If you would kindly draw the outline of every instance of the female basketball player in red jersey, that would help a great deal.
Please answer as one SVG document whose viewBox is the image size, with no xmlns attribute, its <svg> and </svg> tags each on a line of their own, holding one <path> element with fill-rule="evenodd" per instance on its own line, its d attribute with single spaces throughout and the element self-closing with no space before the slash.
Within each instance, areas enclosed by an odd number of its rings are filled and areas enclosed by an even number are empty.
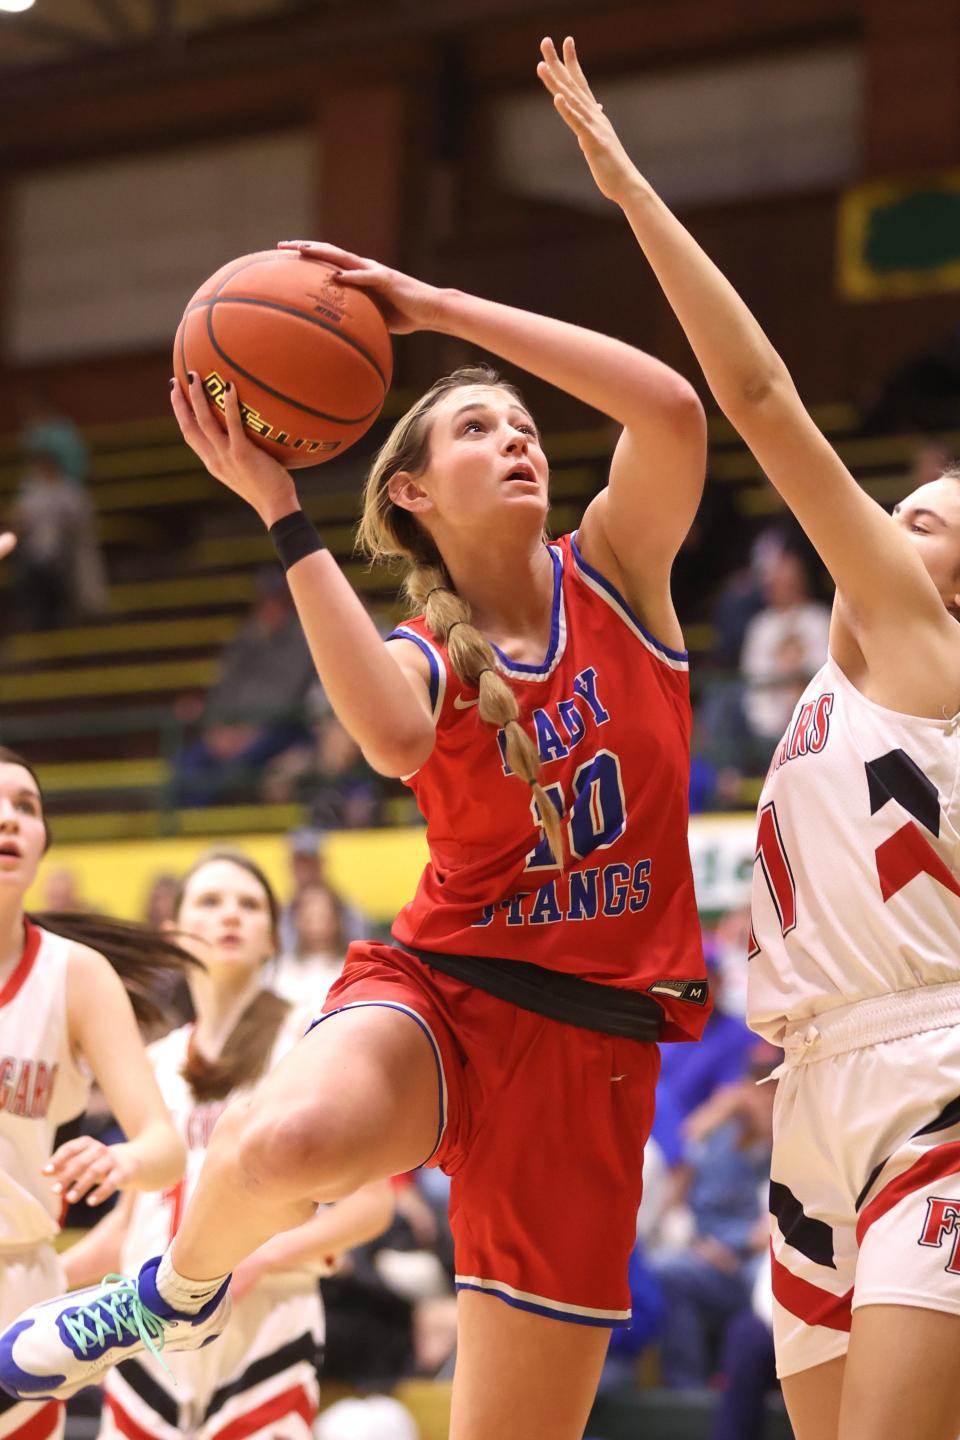
<svg viewBox="0 0 960 1440">
<path fill-rule="evenodd" d="M 119 1189 L 157 1189 L 176 1182 L 183 1169 L 184 1151 L 174 1132 L 144 1052 L 130 999 L 109 961 L 82 938 L 107 950 L 132 980 L 150 966 L 176 963 L 176 951 L 153 936 L 86 916 L 41 916 L 35 924 L 24 915 L 24 900 L 47 844 L 42 799 L 34 772 L 13 752 L 0 746 L 0 1321 L 8 1325 L 25 1305 L 52 1296 L 62 1287 L 62 1272 L 52 1244 L 65 1201 L 98 1204 Z M 52 1152 L 55 1128 L 81 1114 L 94 1076 L 127 1135 L 126 1143 L 108 1147 L 92 1137 L 73 1139 Z M 39 1440 L 63 1434 L 63 1406 L 14 1403 L 0 1396 L 0 1436 Z"/>
<path fill-rule="evenodd" d="M 317 1027 L 266 1079 L 255 1098 L 225 1112 L 172 1248 L 131 1281 L 91 1288 L 46 1311 L 34 1310 L 0 1341 L 0 1383 L 20 1392 L 66 1393 L 148 1340 L 174 1347 L 202 1343 L 224 1323 L 228 1272 L 269 1236 L 366 1181 L 432 1162 L 449 1171 L 459 1293 L 459 1340 L 451 1435 L 457 1440 L 581 1440 L 610 1330 L 629 1316 L 627 1273 L 658 1066 L 657 1039 L 694 1039 L 709 1009 L 686 837 L 690 713 L 686 656 L 669 589 L 670 568 L 698 504 L 704 474 L 705 418 L 691 386 L 661 363 L 607 336 L 419 281 L 331 246 L 302 243 L 303 263 L 333 262 L 345 282 L 370 289 L 396 333 L 433 329 L 499 354 L 607 415 L 622 427 L 605 489 L 590 504 L 578 533 L 547 544 L 548 466 L 534 421 L 517 391 L 478 367 L 438 382 L 394 428 L 370 474 L 360 536 L 373 556 L 402 556 L 417 616 L 383 642 L 341 571 L 300 511 L 291 476 L 247 440 L 236 392 L 226 394 L 227 435 L 214 420 L 197 377 L 172 401 L 185 436 L 212 473 L 249 502 L 274 535 L 326 694 L 375 769 L 407 778 L 427 818 L 430 859 L 414 898 L 394 923 L 394 944 L 354 944 Z"/>
<path fill-rule="evenodd" d="M 188 977 L 196 1021 L 171 1032 L 151 1046 L 148 1053 L 162 1094 L 188 1155 L 185 1179 L 161 1193 L 128 1194 L 99 1225 L 64 1255 L 64 1266 L 72 1288 L 121 1267 L 134 1269 L 169 1243 L 193 1189 L 216 1121 L 231 1099 L 248 1092 L 304 1032 L 314 1013 L 296 1009 L 262 986 L 263 966 L 276 952 L 279 906 L 264 873 L 241 851 L 220 850 L 201 857 L 182 880 L 174 924 L 182 945 L 203 965 Z M 323 1338 L 323 1316 L 316 1275 L 329 1269 L 330 1258 L 381 1233 L 390 1222 L 393 1207 L 391 1182 L 382 1180 L 269 1241 L 240 1266 L 232 1280 L 233 1313 L 218 1345 L 170 1358 L 169 1377 L 132 1358 L 106 1376 L 101 1440 L 149 1435 L 155 1440 L 215 1440 L 220 1435 L 309 1440 L 318 1406 L 316 1363 Z"/>
<path fill-rule="evenodd" d="M 837 584 L 827 663 L 806 689 L 774 758 L 760 800 L 748 1013 L 752 1026 L 786 1048 L 776 1102 L 771 1194 L 775 1339 L 784 1390 L 797 1440 L 956 1440 L 960 1424 L 960 1054 L 960 601 L 960 470 L 923 485 L 887 514 L 862 491 L 807 415 L 785 367 L 738 296 L 634 168 L 593 96 L 568 39 L 562 57 L 545 41 L 540 74 L 580 144 L 600 190 L 621 205 L 687 334 L 717 401 L 802 524 Z"/>
</svg>

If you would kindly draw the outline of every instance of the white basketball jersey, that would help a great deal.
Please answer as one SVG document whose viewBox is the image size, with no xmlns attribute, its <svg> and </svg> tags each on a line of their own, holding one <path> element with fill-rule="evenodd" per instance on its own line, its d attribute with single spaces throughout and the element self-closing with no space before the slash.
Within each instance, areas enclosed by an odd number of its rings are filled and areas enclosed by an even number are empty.
<svg viewBox="0 0 960 1440">
<path fill-rule="evenodd" d="M 752 898 L 752 931 L 748 986 L 748 1021 L 752 1028 L 777 1043 L 786 1024 L 869 997 L 960 980 L 960 714 L 944 720 L 914 717 L 886 709 L 861 695 L 830 658 L 802 695 L 766 778 L 760 799 Z"/>
<path fill-rule="evenodd" d="M 17 965 L 0 991 L 0 1250 L 48 1241 L 57 1233 L 61 1202 L 41 1172 L 52 1154 L 56 1127 L 84 1112 L 91 1080 L 71 1054 L 67 1025 L 66 992 L 70 941 L 25 922 L 24 950 Z"/>
<path fill-rule="evenodd" d="M 122 1254 L 122 1268 L 125 1273 L 134 1273 L 145 1260 L 166 1250 L 179 1225 L 185 1206 L 195 1187 L 213 1129 L 220 1116 L 231 1102 L 250 1090 L 252 1086 L 239 1086 L 224 1099 L 198 1103 L 181 1072 L 186 1062 L 193 1025 L 186 1025 L 170 1033 L 149 1047 L 148 1052 L 164 1100 L 175 1128 L 187 1151 L 185 1174 L 175 1186 L 160 1192 L 137 1192 Z M 292 1010 L 280 1027 L 267 1069 L 271 1069 L 305 1032 L 312 1016 L 301 1010 Z"/>
</svg>

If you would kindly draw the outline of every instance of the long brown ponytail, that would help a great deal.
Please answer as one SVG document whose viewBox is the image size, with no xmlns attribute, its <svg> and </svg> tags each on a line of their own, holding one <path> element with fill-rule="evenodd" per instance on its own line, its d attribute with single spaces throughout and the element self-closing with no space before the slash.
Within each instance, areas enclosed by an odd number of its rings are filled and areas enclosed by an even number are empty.
<svg viewBox="0 0 960 1440">
<path fill-rule="evenodd" d="M 539 782 L 540 762 L 537 746 L 520 723 L 517 697 L 498 669 L 494 649 L 472 622 L 469 604 L 455 591 L 442 558 L 431 537 L 410 512 L 395 504 L 389 493 L 389 481 L 402 470 L 417 476 L 426 466 L 429 456 L 432 411 L 451 390 L 478 385 L 500 388 L 523 405 L 521 394 L 487 365 L 465 366 L 438 380 L 399 421 L 374 460 L 364 491 L 363 512 L 357 535 L 357 547 L 374 562 L 401 559 L 407 566 L 402 588 L 414 607 L 422 612 L 432 634 L 447 650 L 453 669 L 462 682 L 478 691 L 480 719 L 504 733 L 507 762 L 514 773 L 529 785 L 555 862 L 564 867 L 563 829 L 559 812 Z"/>
<path fill-rule="evenodd" d="M 191 1045 L 181 1071 L 197 1101 L 204 1102 L 226 1098 L 237 1086 L 254 1084 L 267 1070 L 278 1034 L 290 1011 L 290 1004 L 264 988 L 250 1002 L 242 1013 L 216 1060 L 208 1060 Z M 173 913 L 178 916 L 189 880 L 201 869 L 212 862 L 225 861 L 238 867 L 254 878 L 263 890 L 271 918 L 273 933 L 276 939 L 280 911 L 275 893 L 264 871 L 243 852 L 225 846 L 206 851 L 180 879 Z"/>
</svg>

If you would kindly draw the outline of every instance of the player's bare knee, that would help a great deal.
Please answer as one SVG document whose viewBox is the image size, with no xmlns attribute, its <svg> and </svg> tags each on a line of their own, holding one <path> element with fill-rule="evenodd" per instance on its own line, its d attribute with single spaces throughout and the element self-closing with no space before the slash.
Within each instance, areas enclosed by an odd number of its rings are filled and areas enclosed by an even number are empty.
<svg viewBox="0 0 960 1440">
<path fill-rule="evenodd" d="M 352 1155 L 342 1124 L 326 1105 L 278 1113 L 260 1106 L 251 1110 L 238 1138 L 237 1161 L 247 1184 L 265 1193 L 314 1197 L 326 1200 L 340 1198 L 355 1188 L 356 1157 Z"/>
</svg>

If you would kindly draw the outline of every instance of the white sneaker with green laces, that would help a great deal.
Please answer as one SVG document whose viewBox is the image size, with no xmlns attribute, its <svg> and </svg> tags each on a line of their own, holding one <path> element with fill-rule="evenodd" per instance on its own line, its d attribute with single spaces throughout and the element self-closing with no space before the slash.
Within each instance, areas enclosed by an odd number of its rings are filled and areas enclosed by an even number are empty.
<svg viewBox="0 0 960 1440">
<path fill-rule="evenodd" d="M 106 1369 L 145 1350 L 159 1359 L 161 1350 L 196 1349 L 219 1336 L 231 1314 L 227 1280 L 196 1314 L 173 1309 L 155 1289 L 160 1256 L 146 1262 L 135 1279 L 110 1274 L 100 1284 L 29 1307 L 0 1336 L 0 1387 L 19 1400 L 66 1399 L 84 1386 L 97 1383 Z"/>
</svg>

